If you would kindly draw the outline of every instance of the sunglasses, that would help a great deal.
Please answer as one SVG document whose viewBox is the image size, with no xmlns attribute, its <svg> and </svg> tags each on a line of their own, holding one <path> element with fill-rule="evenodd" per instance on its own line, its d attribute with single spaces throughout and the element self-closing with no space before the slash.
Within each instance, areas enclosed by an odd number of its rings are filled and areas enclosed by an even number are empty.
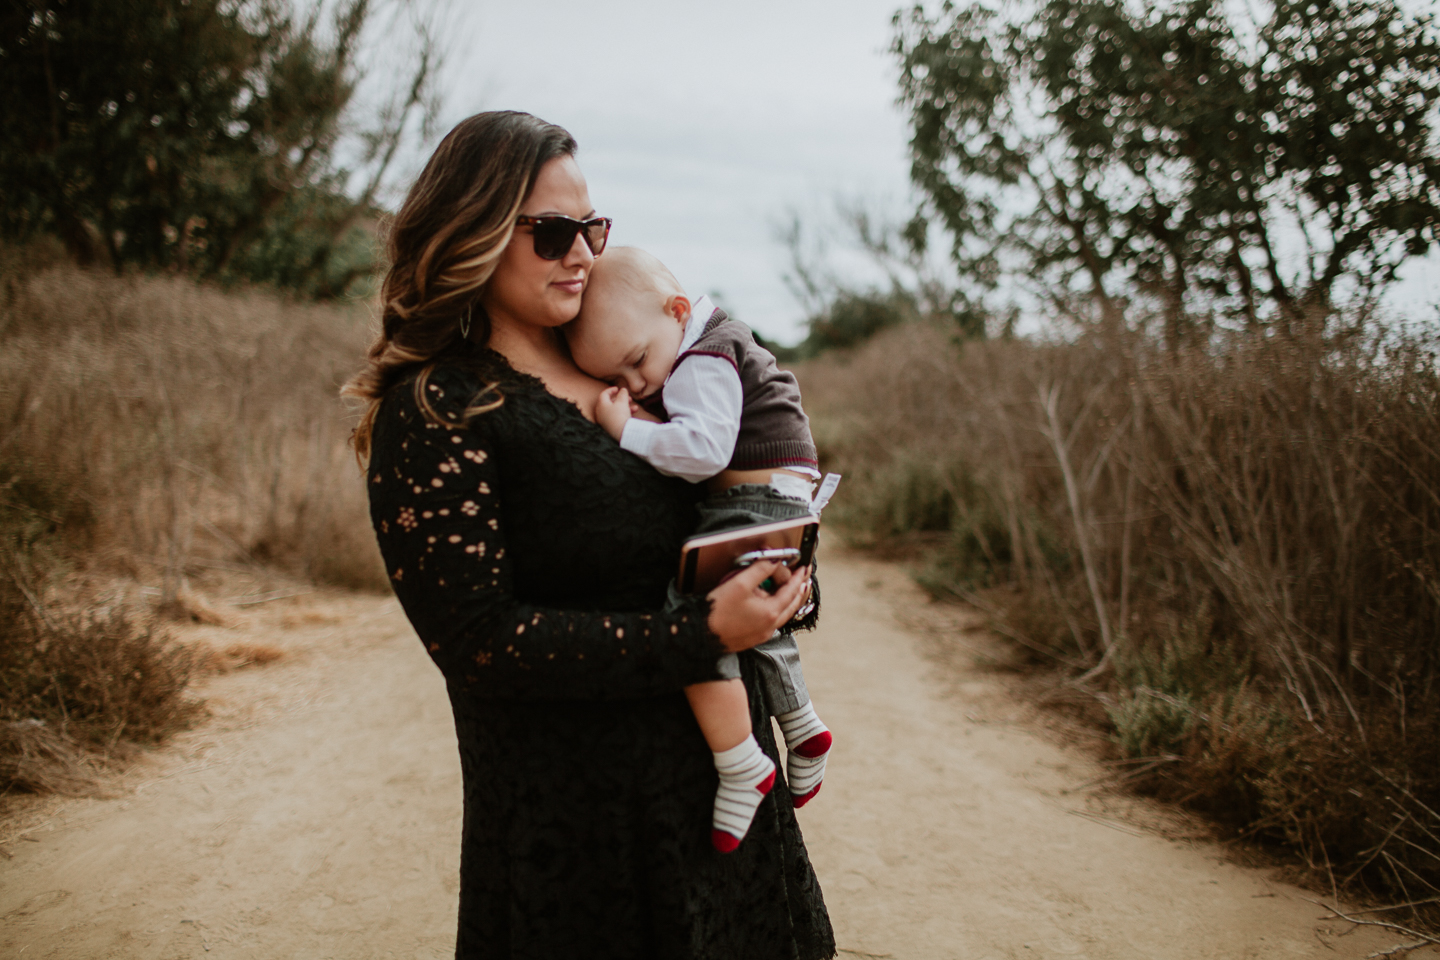
<svg viewBox="0 0 1440 960">
<path fill-rule="evenodd" d="M 577 234 L 582 235 L 592 254 L 598 256 L 603 252 L 612 223 L 610 218 L 598 217 L 583 221 L 561 215 L 528 216 L 522 215 L 516 219 L 517 226 L 528 226 L 532 227 L 534 252 L 544 260 L 558 260 L 563 258 L 572 247 Z"/>
</svg>

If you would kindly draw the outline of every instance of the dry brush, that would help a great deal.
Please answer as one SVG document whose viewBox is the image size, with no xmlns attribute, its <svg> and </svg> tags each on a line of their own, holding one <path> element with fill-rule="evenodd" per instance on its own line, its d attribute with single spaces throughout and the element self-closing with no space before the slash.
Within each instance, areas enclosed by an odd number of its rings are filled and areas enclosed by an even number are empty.
<svg viewBox="0 0 1440 960">
<path fill-rule="evenodd" d="M 1328 882 L 1410 902 L 1440 895 L 1440 591 L 1440 380 L 1433 340 L 1388 330 L 1326 328 L 1285 337 L 1238 334 L 1201 347 L 1169 349 L 1142 333 L 1089 334 L 1067 342 L 991 341 L 957 345 L 932 326 L 913 324 L 884 334 L 850 354 L 814 361 L 798 370 L 825 458 L 852 478 L 835 511 L 863 542 L 918 545 L 927 587 L 981 604 L 999 629 L 1039 662 L 1055 665 L 1102 704 L 1115 747 L 1142 772 L 1130 780 L 1160 795 L 1204 809 L 1237 834 L 1288 843 Z"/>
</svg>

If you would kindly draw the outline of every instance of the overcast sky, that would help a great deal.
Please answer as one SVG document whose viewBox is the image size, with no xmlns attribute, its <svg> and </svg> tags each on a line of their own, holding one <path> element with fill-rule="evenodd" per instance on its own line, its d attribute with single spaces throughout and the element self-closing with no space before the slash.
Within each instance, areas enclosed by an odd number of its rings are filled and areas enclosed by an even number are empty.
<svg viewBox="0 0 1440 960">
<path fill-rule="evenodd" d="M 579 160 L 598 211 L 615 219 L 612 241 L 646 248 L 666 262 L 692 296 L 719 290 L 735 314 L 765 335 L 790 343 L 802 337 L 802 309 L 782 281 L 787 256 L 773 229 L 794 207 L 816 226 L 832 215 L 836 195 L 905 209 L 908 198 L 907 130 L 896 104 L 896 73 L 887 50 L 896 0 L 732 0 L 705 4 L 649 0 L 527 2 L 467 0 L 459 5 L 444 86 L 447 116 L 455 119 L 482 109 L 520 109 L 566 127 L 580 143 Z"/>
<path fill-rule="evenodd" d="M 790 344 L 803 337 L 803 309 L 782 281 L 789 258 L 774 229 L 794 209 L 816 233 L 834 229 L 836 197 L 904 215 L 913 203 L 906 156 L 908 130 L 896 102 L 897 72 L 888 48 L 897 0 L 727 0 L 703 4 L 664 0 L 535 0 L 461 0 L 450 7 L 449 58 L 442 85 L 449 121 L 483 109 L 520 109 L 566 127 L 580 144 L 579 158 L 597 211 L 615 219 L 613 242 L 644 247 L 667 263 L 691 295 L 719 291 L 734 314 L 768 337 Z M 1391 306 L 1411 318 L 1434 317 L 1440 294 L 1440 257 L 1411 264 Z M 845 269 L 864 271 L 852 256 Z"/>
</svg>

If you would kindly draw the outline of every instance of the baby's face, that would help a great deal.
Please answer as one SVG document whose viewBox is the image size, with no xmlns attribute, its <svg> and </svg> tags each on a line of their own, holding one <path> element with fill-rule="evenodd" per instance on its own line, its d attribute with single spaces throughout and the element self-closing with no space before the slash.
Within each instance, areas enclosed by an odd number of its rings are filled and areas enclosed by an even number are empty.
<svg viewBox="0 0 1440 960">
<path fill-rule="evenodd" d="M 574 361 L 584 371 L 594 377 L 625 388 L 636 398 L 647 397 L 661 388 L 672 369 L 682 341 L 688 312 L 678 318 L 670 315 L 654 302 L 639 303 L 628 297 L 606 296 L 599 303 L 585 304 L 579 319 L 566 331 Z"/>
</svg>

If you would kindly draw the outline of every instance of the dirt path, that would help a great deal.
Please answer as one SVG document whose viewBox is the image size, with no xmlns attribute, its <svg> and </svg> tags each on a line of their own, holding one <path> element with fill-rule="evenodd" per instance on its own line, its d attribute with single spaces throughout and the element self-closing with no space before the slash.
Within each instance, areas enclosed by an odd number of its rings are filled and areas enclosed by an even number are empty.
<svg viewBox="0 0 1440 960">
<path fill-rule="evenodd" d="M 277 643 L 292 655 L 272 666 L 214 678 L 205 690 L 216 716 L 118 784 L 115 798 L 49 801 L 0 831 L 0 954 L 7 958 L 347 958 L 447 956 L 453 940 L 460 784 L 443 685 L 392 600 L 338 597 L 300 599 L 261 610 L 243 629 L 210 631 L 221 646 L 243 636 Z M 924 655 L 933 642 L 899 621 L 958 614 L 929 611 L 896 568 L 834 553 L 825 559 L 826 627 L 804 643 L 811 693 L 838 740 L 825 792 L 800 815 L 845 957 L 926 958 L 1090 958 L 1094 960 L 1305 957 L 1358 958 L 1399 942 L 1383 933 L 1320 921 L 1323 911 L 1263 872 L 1228 865 L 1211 845 L 1170 839 L 1137 825 L 1147 814 L 1136 804 L 1104 803 L 1078 787 L 1099 773 L 1092 764 L 1028 731 L 994 679 L 979 670 L 938 665 Z"/>
</svg>

